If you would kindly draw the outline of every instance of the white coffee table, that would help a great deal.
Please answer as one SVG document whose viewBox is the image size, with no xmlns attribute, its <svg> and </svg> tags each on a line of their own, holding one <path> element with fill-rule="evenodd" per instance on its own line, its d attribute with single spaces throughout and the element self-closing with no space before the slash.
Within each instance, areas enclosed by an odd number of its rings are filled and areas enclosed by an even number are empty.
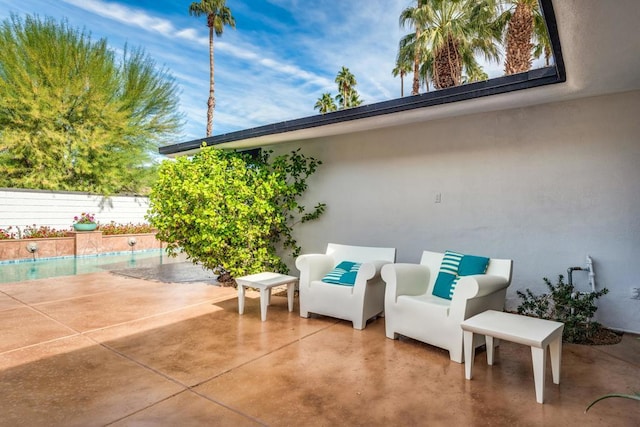
<svg viewBox="0 0 640 427">
<path fill-rule="evenodd" d="M 238 304 L 239 314 L 243 314 L 244 310 L 245 296 L 245 287 L 256 288 L 260 290 L 261 321 L 266 321 L 267 307 L 270 303 L 271 295 L 271 289 L 276 286 L 287 285 L 288 307 L 289 312 L 293 312 L 295 285 L 298 281 L 297 277 L 271 272 L 265 272 L 241 277 L 235 279 L 238 286 Z"/>
<path fill-rule="evenodd" d="M 462 322 L 461 326 L 464 332 L 465 372 L 466 379 L 471 380 L 474 360 L 473 333 L 481 334 L 486 336 L 486 348 L 488 365 L 493 365 L 494 346 L 493 338 L 501 339 L 530 346 L 531 348 L 536 396 L 537 403 L 544 403 L 545 374 L 547 351 L 547 346 L 550 351 L 553 381 L 556 385 L 560 383 L 560 376 L 563 323 L 492 310 L 488 310 L 472 317 Z"/>
</svg>

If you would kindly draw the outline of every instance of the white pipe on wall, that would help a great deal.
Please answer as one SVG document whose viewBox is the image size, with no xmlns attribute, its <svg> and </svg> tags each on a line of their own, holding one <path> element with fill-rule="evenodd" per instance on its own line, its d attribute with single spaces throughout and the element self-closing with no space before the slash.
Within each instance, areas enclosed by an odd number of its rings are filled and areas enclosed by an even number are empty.
<svg viewBox="0 0 640 427">
<path fill-rule="evenodd" d="M 589 271 L 588 276 L 589 274 L 589 283 L 593 292 L 597 291 L 596 290 L 595 281 L 595 273 L 593 267 L 593 261 L 589 254 L 586 256 L 587 264 L 587 270 Z"/>
</svg>

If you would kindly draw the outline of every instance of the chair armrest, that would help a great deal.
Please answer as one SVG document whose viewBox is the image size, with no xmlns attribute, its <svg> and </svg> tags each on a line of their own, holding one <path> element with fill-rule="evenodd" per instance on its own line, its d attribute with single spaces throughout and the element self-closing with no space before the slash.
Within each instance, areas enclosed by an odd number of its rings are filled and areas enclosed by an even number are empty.
<svg viewBox="0 0 640 427">
<path fill-rule="evenodd" d="M 390 261 L 380 260 L 371 261 L 362 263 L 358 271 L 356 282 L 364 281 L 365 282 L 376 277 L 380 276 L 383 266 L 390 263 Z"/>
<path fill-rule="evenodd" d="M 469 276 L 465 276 L 460 279 L 454 291 L 453 300 L 460 298 L 467 299 L 476 298 L 492 294 L 508 287 L 509 283 L 507 279 L 501 276 L 485 275 L 473 275 Z"/>
<path fill-rule="evenodd" d="M 424 294 L 427 290 L 430 278 L 430 271 L 428 267 L 418 264 L 400 263 L 383 265 L 381 274 L 383 279 L 387 285 L 387 294 L 393 297 L 394 301 L 400 295 L 417 295 Z"/>
<path fill-rule="evenodd" d="M 334 261 L 332 256 L 324 254 L 306 254 L 298 257 L 295 262 L 295 266 L 299 270 L 301 275 L 300 280 L 301 284 L 309 285 L 311 281 L 322 279 L 325 275 L 333 269 L 334 265 Z"/>
</svg>

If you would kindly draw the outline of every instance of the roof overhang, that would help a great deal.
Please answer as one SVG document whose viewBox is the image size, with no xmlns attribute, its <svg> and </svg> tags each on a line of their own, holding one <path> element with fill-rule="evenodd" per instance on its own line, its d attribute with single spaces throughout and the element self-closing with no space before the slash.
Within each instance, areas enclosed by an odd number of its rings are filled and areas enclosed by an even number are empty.
<svg viewBox="0 0 640 427">
<path fill-rule="evenodd" d="M 555 66 L 423 94 L 366 105 L 355 108 L 301 118 L 162 147 L 159 153 L 170 157 L 193 154 L 198 151 L 203 143 L 223 149 L 246 149 L 293 141 L 300 141 L 350 133 L 491 111 L 513 109 L 588 96 L 636 89 L 640 88 L 640 80 L 635 70 L 640 69 L 640 57 L 635 29 L 640 13 L 636 0 L 619 0 L 615 7 L 603 5 L 599 0 L 540 0 L 554 50 Z M 560 39 L 564 43 L 561 50 Z M 609 44 L 617 48 L 612 50 Z"/>
<path fill-rule="evenodd" d="M 429 120 L 440 117 L 452 116 L 453 111 L 457 114 L 467 114 L 471 112 L 485 110 L 490 102 L 462 103 L 461 102 L 534 87 L 547 85 L 564 81 L 564 73 L 558 73 L 558 66 L 539 69 L 519 74 L 427 93 L 419 95 L 396 99 L 333 112 L 325 114 L 320 114 L 196 140 L 189 141 L 160 148 L 160 154 L 170 156 L 194 154 L 204 144 L 222 149 L 247 149 L 290 141 L 316 138 Z M 455 102 L 455 108 L 447 106 Z"/>
</svg>

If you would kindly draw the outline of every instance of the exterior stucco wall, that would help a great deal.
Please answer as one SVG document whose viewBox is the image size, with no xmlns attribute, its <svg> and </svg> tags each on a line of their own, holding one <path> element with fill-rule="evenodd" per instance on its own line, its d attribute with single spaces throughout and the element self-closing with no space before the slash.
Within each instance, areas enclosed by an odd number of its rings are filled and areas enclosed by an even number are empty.
<svg viewBox="0 0 640 427">
<path fill-rule="evenodd" d="M 397 262 L 418 262 L 423 249 L 442 251 L 447 249 L 499 258 L 514 259 L 513 281 L 508 294 L 507 308 L 515 309 L 520 301 L 515 291 L 529 288 L 538 293 L 546 291 L 542 277 L 554 280 L 571 266 L 585 266 L 587 253 L 593 257 L 597 288 L 607 287 L 611 292 L 600 299 L 596 319 L 608 327 L 640 333 L 640 300 L 631 299 L 631 288 L 639 287 L 640 219 L 640 91 L 499 112 L 494 112 L 277 146 L 278 153 L 302 146 L 303 152 L 325 162 L 311 179 L 306 198 L 309 205 L 322 201 L 328 204 L 327 212 L 320 220 L 298 226 L 297 236 L 304 253 L 323 252 L 328 242 L 397 247 Z M 582 290 L 589 290 L 586 272 L 574 272 L 574 283 Z"/>
</svg>

